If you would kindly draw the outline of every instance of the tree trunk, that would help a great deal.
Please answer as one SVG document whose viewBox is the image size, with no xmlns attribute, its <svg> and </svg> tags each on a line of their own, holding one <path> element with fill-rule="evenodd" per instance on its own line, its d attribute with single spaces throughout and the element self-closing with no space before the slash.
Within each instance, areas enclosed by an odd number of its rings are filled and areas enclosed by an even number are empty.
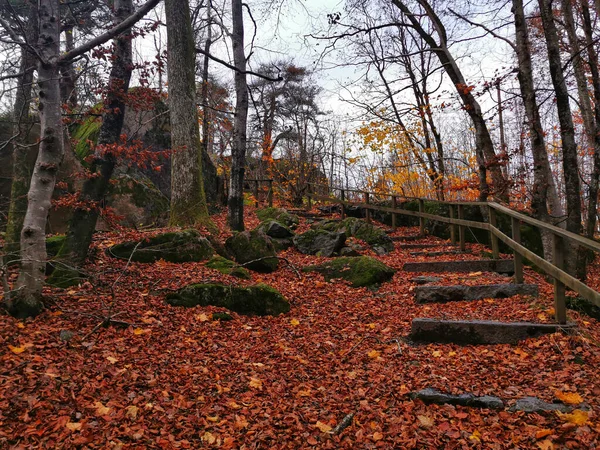
<svg viewBox="0 0 600 450">
<path fill-rule="evenodd" d="M 244 40 L 243 9 L 241 0 L 232 0 L 232 46 L 234 62 L 236 69 L 234 77 L 235 83 L 236 99 L 233 136 L 231 176 L 228 203 L 228 221 L 231 228 L 238 231 L 244 231 L 243 202 L 243 192 L 245 165 L 246 144 L 247 140 L 246 134 L 248 107 L 248 92 L 246 76 L 246 60 L 244 52 Z"/>
<path fill-rule="evenodd" d="M 581 221 L 580 186 L 578 170 L 577 149 L 567 86 L 562 68 L 558 34 L 552 13 L 552 0 L 538 0 L 546 42 L 550 72 L 556 97 L 556 103 L 562 142 L 562 163 L 565 180 L 566 204 L 566 229 L 574 233 L 581 234 Z M 567 270 L 574 275 L 578 251 L 577 246 L 569 247 L 570 251 L 567 255 Z"/>
<path fill-rule="evenodd" d="M 38 156 L 32 176 L 28 196 L 28 205 L 21 234 L 21 269 L 15 290 L 7 306 L 11 314 L 18 317 L 36 316 L 43 309 L 42 290 L 45 277 L 46 254 L 45 239 L 45 227 L 57 173 L 63 157 L 63 140 L 60 87 L 59 80 L 60 31 L 59 0 L 39 0 L 39 9 L 40 33 L 37 48 L 43 60 L 38 64 L 39 110 L 41 129 L 41 138 Z"/>
<path fill-rule="evenodd" d="M 582 8 L 583 22 L 583 26 L 586 39 L 587 50 L 593 88 L 594 100 L 594 123 L 593 134 L 594 138 L 593 167 L 590 179 L 588 211 L 587 212 L 586 236 L 593 240 L 597 221 L 598 196 L 600 173 L 600 82 L 599 63 L 597 51 L 594 43 L 593 28 L 589 8 L 585 0 L 581 1 Z"/>
<path fill-rule="evenodd" d="M 21 49 L 21 61 L 19 70 L 22 74 L 18 79 L 17 83 L 13 116 L 14 123 L 13 127 L 14 133 L 17 136 L 13 142 L 13 164 L 11 192 L 5 240 L 5 264 L 19 259 L 19 243 L 25 215 L 27 208 L 27 196 L 31 175 L 31 169 L 27 158 L 28 152 L 25 146 L 29 141 L 28 137 L 32 123 L 29 112 L 31 104 L 33 74 L 37 60 L 32 51 L 24 46 Z M 28 19 L 25 31 L 28 42 L 35 43 L 38 38 L 38 26 L 37 5 L 30 4 L 28 14 Z"/>
<path fill-rule="evenodd" d="M 203 160 L 199 137 L 198 116 L 196 104 L 195 63 L 195 47 L 190 19 L 189 0 L 165 0 L 165 14 L 167 23 L 168 53 L 168 85 L 171 131 L 172 163 L 170 224 L 183 226 L 199 224 L 208 224 L 209 220 L 203 181 L 202 164 Z"/>
<path fill-rule="evenodd" d="M 85 262 L 102 204 L 107 194 L 116 161 L 112 154 L 104 151 L 106 145 L 119 143 L 124 119 L 126 106 L 124 101 L 128 91 L 133 67 L 132 58 L 132 41 L 130 35 L 124 34 L 115 39 L 112 68 L 109 76 L 108 87 L 104 107 L 104 112 L 97 142 L 97 150 L 91 165 L 89 176 L 84 183 L 81 194 L 81 200 L 85 202 L 87 208 L 76 208 L 71 218 L 65 241 L 58 254 L 56 266 L 49 280 L 50 284 L 64 287 L 78 283 L 79 277 L 79 270 Z M 115 23 L 121 22 L 133 12 L 133 0 L 114 0 Z"/>
</svg>

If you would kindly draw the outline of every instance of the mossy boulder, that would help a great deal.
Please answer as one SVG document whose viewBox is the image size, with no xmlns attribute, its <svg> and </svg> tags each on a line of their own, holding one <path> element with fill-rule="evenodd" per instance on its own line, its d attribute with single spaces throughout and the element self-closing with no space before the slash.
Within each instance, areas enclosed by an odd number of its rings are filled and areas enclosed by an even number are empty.
<svg viewBox="0 0 600 450">
<path fill-rule="evenodd" d="M 349 237 L 353 237 L 365 241 L 376 253 L 385 254 L 394 250 L 394 244 L 390 237 L 380 228 L 363 220 L 353 217 L 348 217 L 343 220 L 327 220 L 316 224 L 315 228 L 335 232 L 343 231 Z"/>
<path fill-rule="evenodd" d="M 321 273 L 326 281 L 336 278 L 341 278 L 350 282 L 353 287 L 367 287 L 379 284 L 388 281 L 393 277 L 395 270 L 378 260 L 367 256 L 361 256 L 357 257 L 340 257 L 319 265 L 314 265 L 303 268 L 304 272 L 317 272 Z"/>
<path fill-rule="evenodd" d="M 261 230 L 268 236 L 272 238 L 276 238 L 280 239 L 289 238 L 293 237 L 295 234 L 289 227 L 282 223 L 276 220 L 268 220 L 261 223 L 257 228 Z"/>
<path fill-rule="evenodd" d="M 49 258 L 54 257 L 57 255 L 60 249 L 65 241 L 66 237 L 65 235 L 58 235 L 46 238 L 46 251 Z"/>
<path fill-rule="evenodd" d="M 107 253 L 111 256 L 122 259 L 130 259 L 136 262 L 149 263 L 157 261 L 161 259 L 170 262 L 176 263 L 204 261 L 209 259 L 214 255 L 214 250 L 209 241 L 203 237 L 195 230 L 183 230 L 185 231 L 164 233 L 142 241 L 133 241 L 115 245 L 107 249 Z"/>
<path fill-rule="evenodd" d="M 217 270 L 224 274 L 230 275 L 242 279 L 250 279 L 251 277 L 249 271 L 242 267 L 237 266 L 236 263 L 221 256 L 215 256 L 206 263 L 206 267 L 212 268 Z"/>
<path fill-rule="evenodd" d="M 274 220 L 287 226 L 288 227 L 293 229 L 297 227 L 299 223 L 299 218 L 297 215 L 289 213 L 289 212 L 282 208 L 278 208 L 268 207 L 269 208 L 260 209 L 255 212 L 260 221 L 263 222 L 269 220 Z"/>
<path fill-rule="evenodd" d="M 251 270 L 259 272 L 268 273 L 275 271 L 278 265 L 278 261 L 275 248 L 269 237 L 260 228 L 255 230 L 237 233 L 227 239 L 225 246 L 228 252 L 233 255 L 235 261 Z"/>
<path fill-rule="evenodd" d="M 284 298 L 280 292 L 273 288 L 264 284 L 245 287 L 240 287 L 218 284 L 194 284 L 185 287 L 174 293 L 167 294 L 166 299 L 167 303 L 176 306 L 192 307 L 197 306 L 218 306 L 245 315 L 256 315 L 260 316 L 271 315 L 277 315 L 289 312 L 290 308 L 289 302 Z"/>
<path fill-rule="evenodd" d="M 293 241 L 298 250 L 304 254 L 316 255 L 328 257 L 334 256 L 336 254 L 345 246 L 346 236 L 344 232 L 337 232 L 320 229 L 313 229 L 294 237 Z"/>
</svg>

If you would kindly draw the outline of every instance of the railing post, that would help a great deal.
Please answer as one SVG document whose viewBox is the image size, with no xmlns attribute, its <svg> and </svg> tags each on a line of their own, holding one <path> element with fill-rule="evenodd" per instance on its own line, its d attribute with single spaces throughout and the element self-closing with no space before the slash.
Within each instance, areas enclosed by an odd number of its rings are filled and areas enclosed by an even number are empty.
<svg viewBox="0 0 600 450">
<path fill-rule="evenodd" d="M 515 283 L 520 284 L 524 283 L 523 268 L 523 259 L 521 255 L 516 250 L 513 251 L 514 259 L 514 269 L 515 267 L 514 279 Z M 514 217 L 512 219 L 512 238 L 516 243 L 521 244 L 521 239 L 520 222 L 521 221 Z"/>
<path fill-rule="evenodd" d="M 393 212 L 392 215 L 392 229 L 395 231 L 397 228 L 397 216 L 395 212 Z M 392 201 L 392 209 L 394 209 L 394 211 L 397 207 L 397 199 L 396 195 L 391 197 Z"/>
<path fill-rule="evenodd" d="M 370 197 L 368 192 L 365 192 L 364 194 L 365 198 L 365 202 L 367 206 L 366 209 L 366 219 L 368 223 L 371 223 L 371 212 L 368 205 L 370 204 Z"/>
<path fill-rule="evenodd" d="M 456 226 L 454 223 L 450 223 L 450 234 L 451 244 L 454 245 L 456 244 Z M 455 206 L 453 205 L 449 205 L 449 215 L 451 219 L 455 219 Z"/>
<path fill-rule="evenodd" d="M 341 202 L 342 200 L 341 207 L 341 218 L 344 219 L 346 215 L 345 206 L 345 191 L 343 188 L 341 191 Z"/>
<path fill-rule="evenodd" d="M 269 207 L 273 207 L 273 180 L 271 179 L 269 180 L 268 181 L 269 188 L 268 193 L 268 205 Z"/>
<path fill-rule="evenodd" d="M 459 225 L 459 245 L 460 251 L 465 251 L 465 229 L 464 225 Z M 462 205 L 458 205 L 458 219 L 464 219 L 464 206 Z"/>
<path fill-rule="evenodd" d="M 419 234 L 422 236 L 426 235 L 425 234 L 425 220 L 423 217 L 419 217 L 419 225 L 420 229 Z M 423 198 L 418 200 L 419 208 L 419 213 L 424 213 L 424 202 Z"/>
<path fill-rule="evenodd" d="M 254 180 L 254 191 L 255 203 L 255 207 L 257 207 L 258 209 L 259 203 L 259 196 L 258 198 L 259 192 L 259 182 L 258 180 Z"/>
<path fill-rule="evenodd" d="M 309 211 L 313 209 L 312 208 L 311 188 L 310 184 L 307 184 L 307 207 Z"/>
<path fill-rule="evenodd" d="M 490 232 L 490 239 L 492 250 L 492 256 L 495 260 L 499 258 L 499 243 L 497 237 L 491 229 Z M 497 218 L 496 211 L 492 207 L 488 206 L 489 223 L 492 227 L 497 228 Z"/>
<path fill-rule="evenodd" d="M 554 297 L 555 317 L 558 324 L 566 324 L 566 308 L 565 289 L 565 285 L 556 278 L 554 280 Z M 563 241 L 562 237 L 556 234 L 553 234 L 553 265 L 560 269 L 564 269 L 564 262 Z"/>
</svg>

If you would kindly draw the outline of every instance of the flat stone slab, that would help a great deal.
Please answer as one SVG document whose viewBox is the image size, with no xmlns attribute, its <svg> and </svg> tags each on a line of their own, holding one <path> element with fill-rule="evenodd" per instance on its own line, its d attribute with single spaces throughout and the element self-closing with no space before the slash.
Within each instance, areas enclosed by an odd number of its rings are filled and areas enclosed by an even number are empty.
<svg viewBox="0 0 600 450">
<path fill-rule="evenodd" d="M 445 251 L 440 251 L 428 252 L 430 251 L 410 252 L 409 255 L 411 256 L 423 256 L 434 257 L 447 255 L 456 254 L 460 254 L 464 252 L 462 252 L 454 250 L 449 250 Z"/>
<path fill-rule="evenodd" d="M 446 394 L 432 388 L 426 388 L 410 394 L 411 398 L 421 400 L 426 403 L 459 405 L 463 406 L 472 407 L 492 409 L 504 409 L 504 403 L 500 398 L 492 396 L 478 396 L 468 393 L 458 395 Z"/>
<path fill-rule="evenodd" d="M 576 327 L 573 323 L 564 325 L 554 324 L 542 324 L 526 322 L 469 321 L 456 321 L 425 318 L 417 318 L 412 321 L 410 340 L 421 342 L 446 343 L 454 343 L 463 345 L 478 344 L 513 344 L 525 339 L 558 332 L 571 330 Z"/>
<path fill-rule="evenodd" d="M 515 404 L 508 410 L 512 412 L 521 411 L 529 413 L 535 413 L 551 411 L 558 411 L 563 413 L 570 412 L 573 408 L 568 405 L 561 403 L 549 403 L 539 399 L 535 397 L 525 397 L 517 400 Z"/>
<path fill-rule="evenodd" d="M 424 276 L 418 276 L 412 278 L 411 281 L 417 284 L 421 285 L 438 282 L 442 280 L 443 279 L 438 277 Z"/>
<path fill-rule="evenodd" d="M 403 244 L 399 245 L 400 250 L 401 249 L 420 249 L 427 248 L 448 247 L 457 247 L 456 245 L 447 243 L 415 243 L 413 244 Z"/>
<path fill-rule="evenodd" d="M 436 273 L 447 272 L 483 272 L 514 273 L 514 260 L 510 259 L 486 259 L 482 260 L 452 261 L 434 261 L 410 263 L 405 263 L 402 270 L 408 272 L 432 272 Z"/>
<path fill-rule="evenodd" d="M 423 286 L 414 288 L 415 300 L 418 303 L 440 303 L 453 301 L 476 300 L 487 298 L 507 298 L 516 295 L 525 295 L 538 296 L 538 286 L 531 284 L 492 284 L 490 285 L 481 285 L 467 286 L 463 285 L 443 286 Z"/>
</svg>

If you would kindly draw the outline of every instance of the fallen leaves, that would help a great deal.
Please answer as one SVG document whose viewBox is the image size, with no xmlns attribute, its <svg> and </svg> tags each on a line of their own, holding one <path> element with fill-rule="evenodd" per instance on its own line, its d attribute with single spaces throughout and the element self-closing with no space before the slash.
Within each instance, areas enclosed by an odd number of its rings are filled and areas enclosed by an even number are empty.
<svg viewBox="0 0 600 450">
<path fill-rule="evenodd" d="M 423 415 L 418 415 L 417 418 L 421 427 L 427 429 L 432 427 L 435 425 L 435 421 L 431 417 Z"/>
<path fill-rule="evenodd" d="M 558 399 L 564 403 L 569 404 L 579 404 L 583 402 L 583 399 L 578 393 L 574 392 L 569 392 L 555 391 L 555 395 L 557 399 Z"/>
<path fill-rule="evenodd" d="M 330 432 L 332 429 L 333 428 L 329 425 L 320 421 L 316 421 L 318 422 L 315 425 L 315 427 L 319 429 L 321 432 L 326 433 Z"/>
<path fill-rule="evenodd" d="M 254 377 L 251 377 L 249 382 L 249 386 L 256 389 L 262 390 L 263 388 L 263 384 L 262 380 L 259 379 Z"/>
<path fill-rule="evenodd" d="M 32 347 L 32 344 L 25 344 L 21 346 L 17 347 L 9 344 L 8 347 L 12 353 L 13 352 L 15 354 L 20 354 L 24 352 L 30 347 Z"/>
<path fill-rule="evenodd" d="M 578 426 L 583 426 L 588 422 L 589 416 L 588 412 L 581 410 L 577 409 L 569 413 L 562 413 L 557 410 L 557 415 L 564 421 L 571 424 Z"/>
</svg>

